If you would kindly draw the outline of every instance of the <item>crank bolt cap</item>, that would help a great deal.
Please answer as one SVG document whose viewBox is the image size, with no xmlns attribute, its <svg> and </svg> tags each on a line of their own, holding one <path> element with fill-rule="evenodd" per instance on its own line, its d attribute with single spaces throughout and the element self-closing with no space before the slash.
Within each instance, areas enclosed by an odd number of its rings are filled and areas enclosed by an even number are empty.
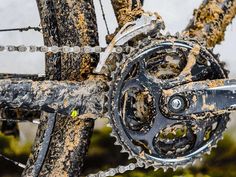
<svg viewBox="0 0 236 177">
<path fill-rule="evenodd" d="M 186 107 L 186 100 L 181 96 L 178 95 L 176 96 L 171 97 L 168 103 L 168 107 L 171 112 L 173 112 L 178 113 L 183 111 Z"/>
</svg>

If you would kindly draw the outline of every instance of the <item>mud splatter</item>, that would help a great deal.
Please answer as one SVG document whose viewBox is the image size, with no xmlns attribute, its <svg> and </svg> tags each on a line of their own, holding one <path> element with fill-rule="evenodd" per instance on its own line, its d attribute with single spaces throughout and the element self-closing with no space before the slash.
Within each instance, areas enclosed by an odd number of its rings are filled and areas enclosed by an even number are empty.
<svg viewBox="0 0 236 177">
<path fill-rule="evenodd" d="M 224 34 L 228 25 L 231 23 L 236 13 L 236 1 L 234 0 L 205 0 L 201 5 L 199 9 L 194 11 L 194 18 L 193 18 L 188 26 L 183 33 L 185 35 L 192 37 L 194 37 L 202 41 L 206 41 L 207 47 L 213 47 L 217 44 L 224 40 Z"/>
<path fill-rule="evenodd" d="M 136 18 L 141 16 L 144 11 L 142 8 L 141 3 L 136 3 L 133 7 L 132 4 L 132 0 L 112 0 L 112 4 L 120 27 L 124 26 L 127 22 L 134 21 Z"/>
<path fill-rule="evenodd" d="M 196 44 L 191 50 L 188 56 L 188 58 L 187 63 L 185 67 L 181 73 L 181 75 L 185 76 L 185 80 L 187 81 L 191 81 L 192 80 L 192 76 L 191 72 L 193 67 L 196 63 L 196 59 L 197 61 L 196 57 L 199 55 L 200 51 L 200 46 Z"/>
</svg>

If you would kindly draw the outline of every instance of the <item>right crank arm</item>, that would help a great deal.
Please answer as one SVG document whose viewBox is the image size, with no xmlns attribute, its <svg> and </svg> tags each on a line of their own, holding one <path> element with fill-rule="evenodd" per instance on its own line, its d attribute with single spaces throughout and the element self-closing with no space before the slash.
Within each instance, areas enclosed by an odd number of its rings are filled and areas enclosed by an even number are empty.
<svg viewBox="0 0 236 177">
<path fill-rule="evenodd" d="M 162 99 L 165 110 L 163 107 L 163 111 L 167 114 L 172 117 L 181 117 L 185 116 L 200 119 L 204 118 L 208 116 L 214 116 L 232 112 L 232 111 L 236 111 L 236 79 L 221 79 L 219 80 L 209 80 L 196 82 L 192 82 L 187 84 L 176 87 L 172 89 L 163 91 L 163 99 Z"/>
</svg>

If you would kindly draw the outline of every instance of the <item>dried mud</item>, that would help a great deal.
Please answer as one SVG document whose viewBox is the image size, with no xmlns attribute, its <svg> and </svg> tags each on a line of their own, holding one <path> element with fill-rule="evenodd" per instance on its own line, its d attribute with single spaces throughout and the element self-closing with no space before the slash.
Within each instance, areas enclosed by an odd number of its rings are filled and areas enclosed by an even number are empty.
<svg viewBox="0 0 236 177">
<path fill-rule="evenodd" d="M 37 2 L 39 9 L 45 45 L 50 46 L 56 45 L 59 46 L 69 45 L 74 46 L 94 46 L 98 45 L 98 36 L 97 31 L 96 18 L 92 0 L 67 0 L 63 1 L 51 0 L 37 0 Z M 39 176 L 79 176 L 83 165 L 83 160 L 88 148 L 90 138 L 94 124 L 94 120 L 80 120 L 78 117 L 74 118 L 60 114 L 57 114 L 56 121 L 50 140 L 50 146 L 45 159 L 42 165 Z M 82 55 L 78 54 L 51 54 L 46 54 L 46 79 L 51 80 L 59 80 L 82 81 L 88 79 L 92 72 L 98 60 L 98 55 L 94 54 L 86 54 Z M 47 122 L 43 120 L 39 127 L 32 152 L 27 164 L 27 167 L 23 174 L 25 176 L 34 176 L 33 167 L 43 143 L 44 138 L 43 136 L 47 127 L 42 123 Z M 82 106 L 80 114 L 92 113 L 90 109 L 86 112 L 86 108 L 89 109 L 98 104 Z M 84 100 L 81 96 L 79 100 L 87 104 L 93 104 L 89 98 L 84 97 Z M 96 80 L 90 83 L 93 84 L 85 83 L 93 87 L 91 92 L 96 91 Z M 62 104 L 64 106 L 68 106 L 71 102 L 64 100 Z M 42 115 L 40 121 L 45 119 L 47 120 L 47 115 Z M 86 93 L 87 88 L 80 87 L 83 88 Z M 99 93 L 104 93 L 100 89 Z M 83 96 L 84 92 L 81 93 Z"/>
<path fill-rule="evenodd" d="M 144 11 L 142 8 L 142 4 L 140 0 L 136 0 L 134 4 L 132 4 L 132 1 L 134 0 L 112 0 L 112 4 L 117 18 L 118 23 L 120 27 L 124 26 L 127 22 L 133 21 L 137 19 L 137 18 L 141 16 Z"/>
<path fill-rule="evenodd" d="M 231 23 L 236 13 L 236 1 L 234 0 L 205 0 L 201 5 L 199 9 L 195 10 L 194 14 L 194 18 L 192 20 L 189 25 L 183 33 L 185 35 L 199 39 L 201 41 L 205 41 L 208 48 L 209 47 L 213 47 L 217 44 L 224 40 L 224 34 L 228 25 Z"/>
</svg>

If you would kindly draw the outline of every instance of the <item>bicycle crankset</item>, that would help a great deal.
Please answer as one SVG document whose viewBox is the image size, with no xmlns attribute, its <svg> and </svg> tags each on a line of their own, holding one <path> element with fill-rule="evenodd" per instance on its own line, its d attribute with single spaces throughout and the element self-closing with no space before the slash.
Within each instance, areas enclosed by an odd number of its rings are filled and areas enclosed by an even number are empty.
<svg viewBox="0 0 236 177">
<path fill-rule="evenodd" d="M 117 139 L 116 144 L 122 146 L 122 152 L 127 152 L 130 158 L 134 158 L 139 162 L 143 164 L 146 168 L 151 166 L 157 169 L 161 167 L 165 169 L 181 167 L 193 162 L 205 153 L 210 152 L 211 148 L 215 146 L 226 128 L 226 125 L 229 120 L 229 111 L 234 108 L 232 106 L 235 93 L 232 90 L 233 81 L 227 81 L 227 72 L 214 54 L 197 41 L 175 37 L 167 37 L 160 39 L 146 38 L 128 52 L 122 54 L 122 60 L 113 75 L 113 83 L 109 93 L 109 107 L 110 121 L 112 128 L 112 135 Z M 231 91 L 226 85 L 231 84 Z M 229 102 L 221 101 L 225 99 L 229 100 Z"/>
</svg>

